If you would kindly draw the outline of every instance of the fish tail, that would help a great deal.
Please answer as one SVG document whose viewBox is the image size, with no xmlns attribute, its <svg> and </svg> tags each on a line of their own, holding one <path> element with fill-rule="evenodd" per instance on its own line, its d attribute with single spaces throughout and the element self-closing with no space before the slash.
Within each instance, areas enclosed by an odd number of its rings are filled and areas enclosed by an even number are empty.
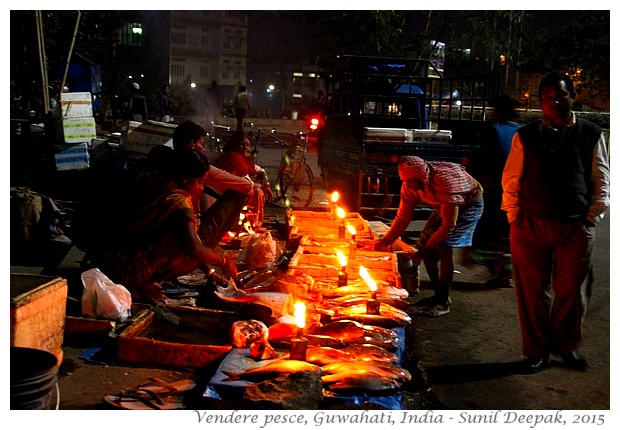
<svg viewBox="0 0 620 430">
<path fill-rule="evenodd" d="M 225 381 L 231 381 L 238 380 L 239 378 L 239 374 L 233 371 L 230 371 L 222 370 L 222 373 L 228 377 L 222 380 Z"/>
</svg>

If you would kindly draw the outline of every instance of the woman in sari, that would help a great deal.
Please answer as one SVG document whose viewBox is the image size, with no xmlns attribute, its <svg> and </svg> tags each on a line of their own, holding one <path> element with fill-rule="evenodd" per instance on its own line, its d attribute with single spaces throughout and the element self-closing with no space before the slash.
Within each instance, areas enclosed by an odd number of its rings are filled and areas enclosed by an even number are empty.
<svg viewBox="0 0 620 430">
<path fill-rule="evenodd" d="M 207 272 L 211 265 L 219 265 L 226 275 L 236 277 L 236 267 L 229 257 L 215 252 L 213 248 L 204 245 L 198 235 L 199 220 L 194 209 L 201 198 L 210 166 L 206 155 L 194 150 L 176 151 L 169 148 L 156 151 L 149 157 L 151 162 L 147 168 L 118 182 L 113 192 L 106 193 L 106 204 L 98 206 L 98 218 L 107 220 L 106 224 L 94 226 L 90 234 L 88 254 L 91 262 L 115 282 L 123 285 L 131 292 L 134 299 L 166 300 L 159 283 L 188 273 L 199 268 Z"/>
</svg>

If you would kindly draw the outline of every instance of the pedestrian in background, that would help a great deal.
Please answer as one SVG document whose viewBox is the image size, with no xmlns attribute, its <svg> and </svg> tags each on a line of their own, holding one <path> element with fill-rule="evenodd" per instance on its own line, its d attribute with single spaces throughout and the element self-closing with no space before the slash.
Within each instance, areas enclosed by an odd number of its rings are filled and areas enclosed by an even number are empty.
<svg viewBox="0 0 620 430">
<path fill-rule="evenodd" d="M 219 119 L 219 115 L 221 103 L 221 93 L 217 83 L 214 79 L 210 86 L 207 90 L 206 103 L 206 120 L 205 129 L 210 132 L 214 131 L 213 130 L 213 125 L 218 123 Z"/>
<path fill-rule="evenodd" d="M 521 125 L 517 122 L 516 101 L 507 95 L 498 95 L 490 103 L 493 109 L 490 115 L 490 123 L 485 124 L 481 132 L 480 149 L 471 166 L 468 170 L 480 183 L 484 189 L 485 204 L 483 213 L 474 232 L 472 257 L 475 261 L 485 265 L 494 277 L 486 283 L 491 287 L 512 287 L 512 272 L 510 256 L 509 227 L 505 212 L 501 208 L 502 195 L 503 191 L 501 184 L 502 174 L 512 143 L 512 138 Z"/>
<path fill-rule="evenodd" d="M 168 85 L 164 85 L 162 88 L 162 92 L 160 96 L 160 104 L 161 118 L 162 122 L 166 123 L 170 123 L 174 121 L 173 114 L 174 114 L 175 106 L 174 100 L 170 97 L 170 89 Z"/>
<path fill-rule="evenodd" d="M 241 132 L 243 131 L 243 122 L 251 105 L 249 96 L 246 92 L 246 87 L 243 85 L 239 85 L 239 92 L 236 93 L 233 100 L 233 107 L 235 112 L 237 123 L 236 131 Z"/>
<path fill-rule="evenodd" d="M 143 122 L 148 121 L 148 113 L 147 102 L 146 97 L 142 94 L 140 85 L 134 81 L 131 85 L 131 94 L 128 106 L 129 117 L 128 119 L 132 121 Z"/>
<path fill-rule="evenodd" d="M 432 206 L 433 210 L 422 231 L 416 247 L 417 251 L 412 258 L 412 265 L 416 266 L 423 260 L 435 294 L 427 301 L 431 305 L 417 313 L 422 316 L 437 317 L 450 313 L 451 300 L 449 296 L 454 274 L 454 247 L 471 247 L 473 233 L 484 208 L 483 190 L 480 184 L 466 172 L 462 165 L 448 162 L 428 162 L 416 156 L 403 156 L 399 162 L 398 171 L 402 184 L 400 194 L 401 199 L 396 216 L 384 237 L 373 244 L 373 249 L 379 251 L 389 251 L 388 247 L 402 235 L 413 218 L 415 207 L 421 204 Z"/>
<path fill-rule="evenodd" d="M 536 372 L 550 366 L 550 353 L 558 353 L 567 367 L 582 370 L 587 367 L 587 361 L 578 351 L 582 338 L 582 324 L 588 307 L 593 282 L 592 253 L 595 235 L 595 227 L 609 207 L 609 163 L 605 140 L 600 127 L 575 116 L 572 108 L 576 93 L 570 76 L 560 73 L 550 73 L 541 80 L 538 91 L 543 117 L 519 129 L 514 137 L 501 182 L 504 189 L 502 207 L 506 212 L 510 227 L 510 244 L 526 371 Z"/>
</svg>

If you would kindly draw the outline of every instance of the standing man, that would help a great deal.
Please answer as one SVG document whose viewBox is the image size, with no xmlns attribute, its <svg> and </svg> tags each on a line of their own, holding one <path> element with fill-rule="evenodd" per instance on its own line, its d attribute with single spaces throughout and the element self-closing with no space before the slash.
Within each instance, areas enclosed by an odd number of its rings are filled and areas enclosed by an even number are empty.
<svg viewBox="0 0 620 430">
<path fill-rule="evenodd" d="M 433 210 L 422 231 L 416 247 L 418 252 L 412 258 L 413 266 L 417 266 L 423 260 L 434 291 L 434 297 L 430 297 L 430 306 L 418 312 L 420 316 L 437 317 L 450 313 L 451 300 L 449 296 L 454 274 L 454 247 L 471 247 L 473 233 L 484 208 L 483 190 L 480 184 L 466 172 L 462 165 L 448 162 L 428 162 L 416 156 L 403 156 L 400 161 L 398 167 L 399 176 L 402 182 L 399 207 L 395 218 L 385 236 L 375 243 L 373 249 L 379 251 L 387 251 L 389 246 L 405 231 L 413 217 L 416 206 L 422 204 L 431 206 Z"/>
<path fill-rule="evenodd" d="M 243 85 L 239 85 L 239 92 L 235 94 L 233 102 L 233 107 L 235 111 L 237 121 L 237 125 L 236 132 L 243 132 L 243 121 L 247 114 L 247 112 L 251 107 L 249 96 L 246 92 L 246 87 Z"/>
<path fill-rule="evenodd" d="M 219 118 L 219 112 L 221 104 L 221 95 L 220 90 L 218 86 L 217 81 L 213 80 L 210 87 L 207 89 L 206 106 L 206 123 L 205 127 L 207 131 L 212 132 L 213 130 L 213 125 L 217 123 Z"/>
<path fill-rule="evenodd" d="M 147 98 L 141 93 L 141 89 L 139 84 L 134 81 L 131 85 L 131 95 L 129 101 L 128 107 L 129 117 L 128 119 L 132 121 L 142 122 L 146 122 L 148 118 Z"/>
<path fill-rule="evenodd" d="M 590 299 L 593 280 L 591 259 L 596 225 L 604 215 L 609 205 L 609 164 L 606 146 L 601 128 L 587 121 L 576 117 L 572 110 L 575 94 L 573 83 L 569 76 L 559 73 L 550 73 L 541 80 L 538 91 L 543 117 L 524 126 L 515 135 L 502 177 L 503 193 L 502 209 L 506 210 L 510 228 L 510 239 L 515 287 L 521 327 L 526 372 L 537 372 L 549 366 L 549 353 L 558 353 L 567 367 L 582 370 L 587 367 L 587 360 L 577 351 L 582 339 L 582 325 Z"/>
<path fill-rule="evenodd" d="M 174 121 L 173 115 L 175 107 L 174 101 L 170 95 L 170 89 L 168 85 L 164 85 L 162 88 L 162 92 L 160 96 L 160 106 L 161 118 L 162 122 L 166 123 L 170 123 Z"/>
</svg>

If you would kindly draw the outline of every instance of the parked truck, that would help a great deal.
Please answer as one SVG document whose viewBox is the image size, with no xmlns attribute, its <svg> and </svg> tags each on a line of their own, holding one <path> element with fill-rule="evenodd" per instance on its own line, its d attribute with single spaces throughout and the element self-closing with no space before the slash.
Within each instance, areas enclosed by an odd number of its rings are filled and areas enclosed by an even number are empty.
<svg viewBox="0 0 620 430">
<path fill-rule="evenodd" d="M 318 132 L 317 141 L 321 173 L 327 192 L 339 191 L 342 205 L 352 211 L 383 216 L 398 209 L 401 182 L 398 177 L 397 166 L 400 156 L 413 155 L 432 161 L 437 160 L 456 162 L 467 166 L 478 150 L 478 137 L 484 120 L 488 118 L 490 100 L 500 92 L 500 74 L 494 74 L 472 77 L 444 78 L 430 60 L 343 56 L 338 58 L 326 75 L 326 101 L 324 122 Z"/>
</svg>

